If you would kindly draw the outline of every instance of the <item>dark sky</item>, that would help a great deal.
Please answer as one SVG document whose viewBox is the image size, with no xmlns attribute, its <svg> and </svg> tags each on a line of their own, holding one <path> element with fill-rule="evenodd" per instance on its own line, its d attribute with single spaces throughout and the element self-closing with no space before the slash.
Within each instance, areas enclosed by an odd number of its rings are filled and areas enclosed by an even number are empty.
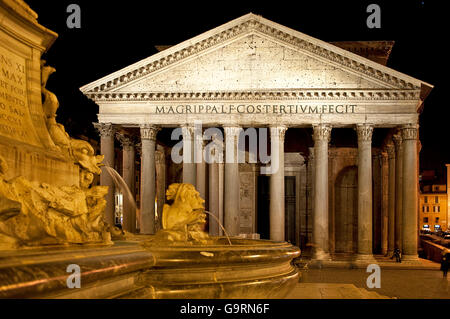
<svg viewBox="0 0 450 319">
<path fill-rule="evenodd" d="M 394 40 L 395 44 L 387 66 L 436 86 L 425 102 L 425 107 L 420 119 L 420 138 L 423 146 L 421 154 L 421 169 L 436 169 L 443 172 L 445 163 L 450 163 L 449 126 L 449 104 L 444 98 L 444 93 L 450 91 L 449 81 L 446 77 L 448 58 L 448 8 L 443 6 L 444 1 L 417 0 L 403 1 L 296 1 L 214 1 L 202 2 L 146 1 L 60 0 L 56 1 L 28 0 L 28 4 L 38 13 L 40 23 L 59 34 L 59 38 L 43 58 L 58 70 L 48 81 L 47 87 L 58 96 L 61 106 L 58 112 L 58 121 L 66 126 L 66 130 L 73 136 L 82 134 L 97 138 L 91 123 L 97 120 L 98 107 L 79 92 L 79 87 L 158 52 L 153 46 L 164 44 L 173 45 L 248 13 L 253 12 L 281 24 L 325 41 L 378 40 Z M 369 3 L 378 3 L 381 8 L 381 29 L 369 29 L 366 25 L 366 8 Z M 69 29 L 66 25 L 66 8 L 71 2 L 81 6 L 81 29 Z"/>
</svg>

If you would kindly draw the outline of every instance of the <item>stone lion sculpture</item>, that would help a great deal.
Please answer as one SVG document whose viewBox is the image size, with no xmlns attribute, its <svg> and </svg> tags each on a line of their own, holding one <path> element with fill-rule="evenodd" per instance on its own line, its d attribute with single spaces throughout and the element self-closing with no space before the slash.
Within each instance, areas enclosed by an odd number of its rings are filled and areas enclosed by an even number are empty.
<svg viewBox="0 0 450 319">
<path fill-rule="evenodd" d="M 166 192 L 167 201 L 171 204 L 164 204 L 162 215 L 162 229 L 157 232 L 153 241 L 160 241 L 176 243 L 178 242 L 201 243 L 207 243 L 209 239 L 208 234 L 203 230 L 206 223 L 206 215 L 204 206 L 204 202 L 199 193 L 192 184 L 182 183 L 175 183 L 170 185 Z"/>
</svg>

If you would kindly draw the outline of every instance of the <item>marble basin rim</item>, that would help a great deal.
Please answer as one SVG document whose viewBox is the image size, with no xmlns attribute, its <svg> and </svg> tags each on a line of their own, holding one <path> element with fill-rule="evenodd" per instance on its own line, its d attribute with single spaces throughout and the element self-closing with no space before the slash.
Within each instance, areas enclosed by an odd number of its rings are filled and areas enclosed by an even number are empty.
<svg viewBox="0 0 450 319">
<path fill-rule="evenodd" d="M 148 289 L 145 298 L 200 298 L 204 299 L 227 298 L 284 298 L 299 280 L 299 273 L 291 261 L 300 255 L 300 249 L 286 242 L 280 242 L 265 240 L 244 239 L 235 237 L 231 238 L 232 246 L 225 237 L 215 237 L 213 244 L 201 245 L 189 245 L 181 244 L 163 245 L 156 243 L 143 243 L 144 249 L 150 252 L 154 258 L 154 266 L 142 273 L 137 279 L 138 284 Z"/>
</svg>

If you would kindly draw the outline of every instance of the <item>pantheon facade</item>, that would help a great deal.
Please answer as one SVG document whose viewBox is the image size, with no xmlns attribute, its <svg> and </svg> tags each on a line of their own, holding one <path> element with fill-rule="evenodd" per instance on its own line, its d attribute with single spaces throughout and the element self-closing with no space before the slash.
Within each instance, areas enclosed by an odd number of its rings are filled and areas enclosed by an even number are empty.
<svg viewBox="0 0 450 319">
<path fill-rule="evenodd" d="M 158 53 L 82 87 L 81 91 L 99 106 L 97 127 L 101 137 L 101 153 L 105 155 L 104 163 L 117 169 L 137 200 L 137 211 L 124 198 L 122 227 L 130 232 L 153 233 L 159 226 L 165 189 L 171 182 L 184 182 L 194 184 L 206 202 L 206 209 L 217 218 L 209 218 L 209 234 L 220 236 L 223 232 L 216 219 L 222 223 L 229 234 L 282 241 L 287 240 L 301 247 L 313 246 L 314 258 L 327 260 L 338 254 L 350 255 L 362 260 L 371 260 L 374 254 L 389 254 L 397 247 L 402 249 L 405 261 L 417 259 L 418 241 L 418 154 L 420 150 L 418 120 L 425 99 L 433 86 L 385 66 L 393 44 L 386 41 L 328 43 L 250 13 L 176 45 L 160 47 Z M 194 159 L 193 145 L 207 146 L 208 140 L 195 141 L 195 123 L 201 123 L 204 132 L 209 128 L 219 128 L 224 137 L 223 144 L 236 146 L 240 136 L 252 128 L 267 128 L 269 142 L 266 146 L 273 162 L 277 162 L 279 169 L 267 175 L 262 169 L 266 164 L 249 160 L 249 148 L 245 163 L 220 161 L 211 163 Z M 115 214 L 114 196 L 120 192 L 111 176 L 103 171 L 100 184 L 111 186 L 105 215 L 108 222 L 113 223 Z M 183 145 L 183 163 L 174 163 L 171 152 L 175 144 L 172 134 L 175 128 L 181 128 Z"/>
</svg>

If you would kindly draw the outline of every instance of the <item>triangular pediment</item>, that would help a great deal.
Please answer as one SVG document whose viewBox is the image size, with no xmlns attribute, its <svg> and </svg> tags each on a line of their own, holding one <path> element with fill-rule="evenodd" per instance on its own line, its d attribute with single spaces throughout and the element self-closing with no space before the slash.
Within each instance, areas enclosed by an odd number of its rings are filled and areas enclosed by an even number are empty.
<svg viewBox="0 0 450 319">
<path fill-rule="evenodd" d="M 355 89 L 366 88 L 370 89 L 391 88 L 387 84 L 367 78 L 341 68 L 323 59 L 319 59 L 278 42 L 268 37 L 253 32 L 212 50 L 185 60 L 137 80 L 111 90 L 111 92 L 176 92 L 232 90 L 261 90 L 309 88 L 313 89 L 324 88 L 334 89 L 345 88 Z"/>
<path fill-rule="evenodd" d="M 157 92 L 165 93 L 178 92 L 233 91 L 259 90 L 322 89 L 383 89 L 418 90 L 423 86 L 433 87 L 428 84 L 330 44 L 278 24 L 253 14 L 249 14 L 174 46 L 89 84 L 81 88 L 82 92 L 94 98 L 98 94 L 127 94 Z"/>
</svg>

